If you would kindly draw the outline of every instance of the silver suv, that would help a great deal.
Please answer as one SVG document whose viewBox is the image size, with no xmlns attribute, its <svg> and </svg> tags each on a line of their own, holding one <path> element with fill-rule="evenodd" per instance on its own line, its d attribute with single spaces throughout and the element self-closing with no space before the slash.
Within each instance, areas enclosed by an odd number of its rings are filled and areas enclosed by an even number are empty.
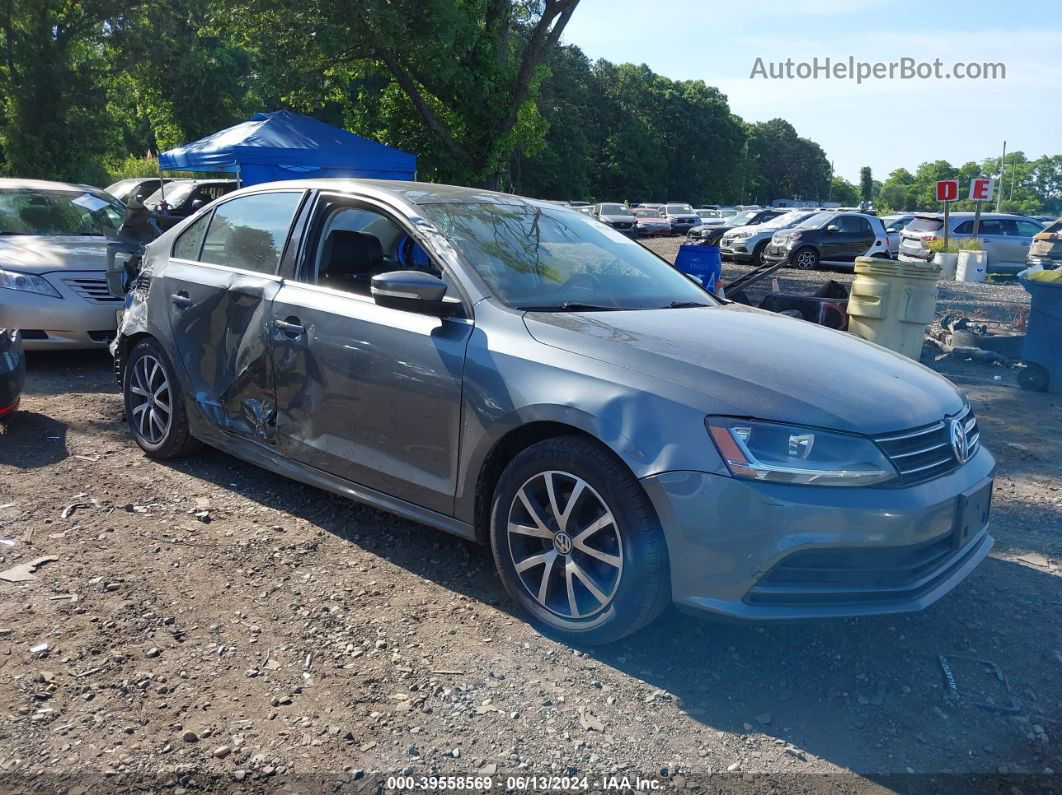
<svg viewBox="0 0 1062 795">
<path fill-rule="evenodd" d="M 1025 268 L 1033 237 L 1043 231 L 1044 223 L 1030 217 L 1007 214 L 984 213 L 981 217 L 978 235 L 988 255 L 987 271 L 991 273 L 1016 273 Z M 944 223 L 943 214 L 918 214 L 900 231 L 899 255 L 901 259 L 930 260 L 933 255 L 927 246 L 934 240 L 943 236 Z M 970 212 L 950 213 L 950 225 L 949 236 L 953 241 L 972 237 L 974 213 Z"/>
</svg>

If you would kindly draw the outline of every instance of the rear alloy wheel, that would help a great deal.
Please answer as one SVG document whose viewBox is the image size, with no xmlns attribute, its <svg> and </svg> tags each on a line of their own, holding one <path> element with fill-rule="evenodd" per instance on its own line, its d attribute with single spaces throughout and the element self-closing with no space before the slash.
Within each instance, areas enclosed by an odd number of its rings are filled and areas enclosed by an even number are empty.
<svg viewBox="0 0 1062 795">
<path fill-rule="evenodd" d="M 145 339 L 135 345 L 130 354 L 123 378 L 123 393 L 127 421 L 138 445 L 151 457 L 162 459 L 174 458 L 189 454 L 202 445 L 191 435 L 179 385 L 174 378 L 169 361 L 155 340 Z"/>
<path fill-rule="evenodd" d="M 819 261 L 819 257 L 815 249 L 809 247 L 805 247 L 798 250 L 792 257 L 792 263 L 795 268 L 806 270 L 814 270 L 818 265 Z"/>
<path fill-rule="evenodd" d="M 503 473 L 495 490 L 491 528 L 492 551 L 504 586 L 540 630 L 565 642 L 588 645 L 609 642 L 634 632 L 655 618 L 670 601 L 670 582 L 666 546 L 654 511 L 639 483 L 612 453 L 586 438 L 560 437 L 533 444 L 515 457 Z"/>
</svg>

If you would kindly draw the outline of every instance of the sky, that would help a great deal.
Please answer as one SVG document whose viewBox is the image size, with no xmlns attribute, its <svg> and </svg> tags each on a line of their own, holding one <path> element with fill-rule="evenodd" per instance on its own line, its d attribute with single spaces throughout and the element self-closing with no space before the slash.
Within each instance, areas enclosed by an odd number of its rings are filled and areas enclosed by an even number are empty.
<svg viewBox="0 0 1062 795">
<path fill-rule="evenodd" d="M 837 174 L 857 184 L 861 166 L 870 165 L 877 180 L 902 166 L 913 172 L 920 162 L 944 159 L 956 165 L 1000 155 L 1005 139 L 1008 151 L 1021 150 L 1030 158 L 1062 153 L 1062 0 L 964 0 L 760 0 L 756 2 L 701 0 L 582 0 L 564 32 L 563 41 L 579 46 L 592 60 L 641 63 L 672 79 L 701 79 L 726 93 L 732 110 L 748 122 L 781 117 L 824 148 Z M 941 59 L 944 73 L 957 63 L 1004 63 L 1006 79 L 984 80 L 945 78 L 902 80 L 775 79 L 749 78 L 759 57 L 767 67 L 772 62 L 846 61 L 851 57 L 864 62 Z"/>
</svg>

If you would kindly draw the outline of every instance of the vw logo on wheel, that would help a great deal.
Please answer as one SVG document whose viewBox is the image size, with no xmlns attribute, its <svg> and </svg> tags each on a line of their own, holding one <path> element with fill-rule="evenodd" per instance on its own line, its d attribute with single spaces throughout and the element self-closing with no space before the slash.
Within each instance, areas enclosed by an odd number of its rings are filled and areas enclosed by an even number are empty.
<svg viewBox="0 0 1062 795">
<path fill-rule="evenodd" d="M 949 424 L 949 432 L 952 449 L 959 463 L 965 463 L 969 456 L 969 441 L 963 424 L 960 420 L 952 419 Z"/>
<path fill-rule="evenodd" d="M 553 540 L 555 549 L 559 555 L 566 555 L 570 554 L 573 548 L 573 543 L 571 538 L 566 532 L 560 532 L 555 535 Z"/>
</svg>

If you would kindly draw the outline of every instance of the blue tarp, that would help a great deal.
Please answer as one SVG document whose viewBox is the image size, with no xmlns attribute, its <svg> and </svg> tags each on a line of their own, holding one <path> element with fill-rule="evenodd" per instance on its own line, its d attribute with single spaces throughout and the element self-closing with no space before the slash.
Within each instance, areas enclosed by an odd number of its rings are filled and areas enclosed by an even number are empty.
<svg viewBox="0 0 1062 795">
<path fill-rule="evenodd" d="M 297 178 L 350 177 L 415 180 L 416 159 L 414 155 L 385 146 L 308 117 L 288 111 L 257 113 L 251 119 L 189 144 L 166 151 L 159 157 L 160 169 L 167 171 L 186 171 L 239 173 L 242 185 Z"/>
</svg>

